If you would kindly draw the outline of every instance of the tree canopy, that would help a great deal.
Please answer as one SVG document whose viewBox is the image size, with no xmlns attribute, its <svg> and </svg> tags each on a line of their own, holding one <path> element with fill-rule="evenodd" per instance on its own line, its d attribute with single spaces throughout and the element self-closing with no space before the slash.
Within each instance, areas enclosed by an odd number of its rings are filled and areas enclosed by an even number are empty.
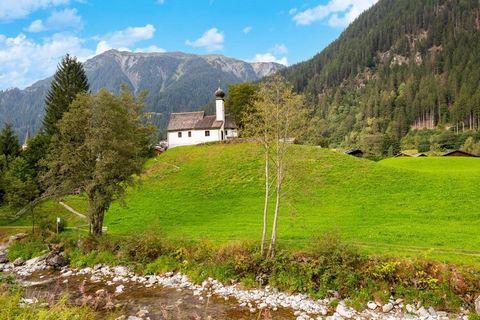
<svg viewBox="0 0 480 320">
<path fill-rule="evenodd" d="M 104 215 L 113 201 L 122 197 L 127 186 L 135 182 L 133 175 L 140 173 L 144 163 L 149 141 L 148 137 L 152 132 L 151 127 L 144 122 L 143 105 L 143 97 L 136 98 L 124 89 L 118 97 L 105 90 L 101 90 L 98 94 L 92 95 L 85 93 L 79 94 L 58 124 L 59 131 L 52 139 L 52 147 L 44 163 L 48 169 L 42 180 L 47 188 L 47 194 L 59 195 L 77 192 L 85 192 L 89 202 L 88 215 L 92 234 L 98 235 L 102 233 Z"/>
</svg>

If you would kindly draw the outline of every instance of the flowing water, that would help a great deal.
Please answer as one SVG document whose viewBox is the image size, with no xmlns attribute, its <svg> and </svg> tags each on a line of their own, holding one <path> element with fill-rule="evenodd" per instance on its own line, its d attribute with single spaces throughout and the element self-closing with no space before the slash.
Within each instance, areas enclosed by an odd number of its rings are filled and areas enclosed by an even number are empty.
<svg viewBox="0 0 480 320">
<path fill-rule="evenodd" d="M 193 296 L 191 289 L 180 290 L 156 286 L 148 288 L 141 284 L 132 282 L 122 283 L 125 287 L 121 293 L 115 293 L 118 283 L 109 284 L 106 278 L 100 282 L 90 281 L 90 275 L 76 275 L 63 278 L 59 273 L 52 271 L 41 271 L 21 280 L 25 287 L 25 298 L 35 298 L 40 301 L 51 301 L 58 298 L 63 294 L 68 294 L 71 304 L 80 305 L 87 303 L 99 309 L 98 318 L 106 318 L 105 305 L 115 307 L 115 311 L 120 309 L 119 313 L 127 316 L 136 315 L 142 310 L 149 310 L 147 315 L 151 319 L 262 319 L 295 319 L 292 310 L 280 309 L 276 311 L 268 310 L 251 312 L 248 307 L 240 307 L 237 301 L 233 299 L 226 300 L 215 296 Z M 99 294 L 100 289 L 106 290 Z"/>
</svg>

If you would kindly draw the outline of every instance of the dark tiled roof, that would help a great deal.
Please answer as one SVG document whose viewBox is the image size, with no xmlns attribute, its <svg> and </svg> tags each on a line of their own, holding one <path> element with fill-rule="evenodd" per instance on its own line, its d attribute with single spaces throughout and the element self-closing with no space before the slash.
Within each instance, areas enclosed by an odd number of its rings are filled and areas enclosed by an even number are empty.
<svg viewBox="0 0 480 320">
<path fill-rule="evenodd" d="M 174 113 L 170 114 L 170 120 L 166 131 L 175 131 L 193 129 L 198 121 L 203 120 L 205 111 L 198 112 L 194 112 Z"/>
<path fill-rule="evenodd" d="M 224 128 L 227 129 L 236 129 L 239 127 L 236 124 L 234 119 L 233 116 L 227 115 L 225 117 L 225 124 Z"/>
<path fill-rule="evenodd" d="M 222 124 L 222 121 L 216 121 L 216 116 L 205 116 L 204 118 L 200 120 L 195 124 L 194 129 L 217 129 L 221 128 Z"/>
<path fill-rule="evenodd" d="M 476 155 L 460 150 L 451 150 L 442 155 L 445 156 L 460 156 L 473 157 L 477 157 Z"/>
<path fill-rule="evenodd" d="M 173 113 L 171 114 L 169 123 L 166 131 L 171 131 L 190 130 L 194 129 L 198 130 L 205 129 L 220 129 L 222 125 L 223 121 L 217 121 L 215 115 L 209 116 L 205 116 L 204 111 L 199 112 L 195 112 Z M 225 121 L 225 129 L 236 129 L 238 128 L 232 116 L 227 115 Z"/>
</svg>

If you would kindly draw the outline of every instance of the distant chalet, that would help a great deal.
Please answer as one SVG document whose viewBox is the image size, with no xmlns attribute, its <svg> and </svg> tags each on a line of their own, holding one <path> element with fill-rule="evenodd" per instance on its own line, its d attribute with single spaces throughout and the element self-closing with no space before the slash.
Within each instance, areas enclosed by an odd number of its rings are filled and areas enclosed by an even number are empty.
<svg viewBox="0 0 480 320">
<path fill-rule="evenodd" d="M 224 104 L 225 93 L 220 88 L 215 92 L 216 100 L 216 115 L 206 116 L 204 111 L 176 113 L 171 114 L 167 130 L 168 133 L 167 138 L 169 148 L 186 145 L 192 145 L 210 142 L 227 140 L 238 136 L 238 128 L 233 118 L 229 115 L 225 115 Z"/>
<path fill-rule="evenodd" d="M 452 150 L 454 151 L 450 151 L 442 155 L 445 156 L 449 156 L 466 157 L 478 157 L 475 155 L 464 151 L 458 150 Z"/>
</svg>

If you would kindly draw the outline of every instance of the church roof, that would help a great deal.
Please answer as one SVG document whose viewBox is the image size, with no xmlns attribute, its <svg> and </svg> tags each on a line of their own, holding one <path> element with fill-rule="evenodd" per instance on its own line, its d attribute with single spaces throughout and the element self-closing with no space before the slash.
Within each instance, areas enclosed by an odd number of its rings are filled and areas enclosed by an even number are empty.
<svg viewBox="0 0 480 320">
<path fill-rule="evenodd" d="M 175 113 L 171 113 L 169 123 L 167 129 L 169 131 L 173 131 L 186 130 L 195 128 L 196 123 L 204 118 L 205 114 L 204 110 L 199 112 L 191 112 Z"/>
<path fill-rule="evenodd" d="M 222 127 L 223 121 L 217 121 L 215 115 L 205 116 L 205 111 L 198 112 L 191 112 L 175 113 L 171 113 L 170 120 L 166 131 L 198 130 L 207 129 L 219 129 Z M 225 120 L 225 129 L 236 129 L 237 126 L 234 120 L 230 115 L 226 115 Z"/>
</svg>

